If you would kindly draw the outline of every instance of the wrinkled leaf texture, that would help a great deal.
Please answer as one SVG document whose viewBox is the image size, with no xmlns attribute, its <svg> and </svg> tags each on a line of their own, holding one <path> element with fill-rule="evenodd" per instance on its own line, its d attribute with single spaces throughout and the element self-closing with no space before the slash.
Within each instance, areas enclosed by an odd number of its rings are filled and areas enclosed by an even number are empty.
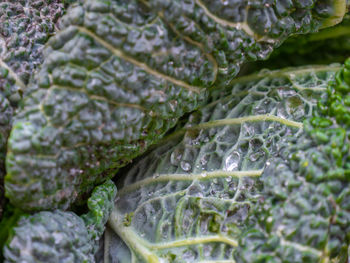
<svg viewBox="0 0 350 263">
<path fill-rule="evenodd" d="M 191 115 L 185 125 L 166 138 L 156 147 L 134 163 L 123 178 L 119 180 L 119 191 L 104 239 L 104 259 L 97 262 L 244 262 L 245 257 L 255 253 L 241 245 L 249 228 L 255 210 L 264 199 L 263 189 L 267 179 L 261 174 L 268 159 L 276 155 L 285 144 L 284 139 L 291 136 L 299 136 L 303 131 L 303 121 L 313 116 L 318 101 L 327 94 L 326 89 L 329 81 L 334 80 L 338 66 L 323 66 L 317 67 L 294 68 L 278 71 L 264 71 L 257 74 L 236 79 L 224 90 L 215 90 L 212 94 L 210 103 Z M 312 260 L 320 260 L 323 254 L 319 247 L 308 244 L 308 238 L 315 234 L 309 229 L 303 229 L 305 238 L 295 241 L 286 235 L 280 240 L 275 240 L 280 247 L 279 256 L 272 254 L 269 262 L 277 262 L 281 258 L 288 262 L 316 262 L 307 260 L 311 257 L 301 257 L 312 253 Z M 284 193 L 284 188 L 274 188 L 276 196 Z M 288 181 L 289 186 L 300 182 Z M 272 205 L 263 208 L 268 210 Z M 271 178 L 272 186 L 275 181 Z"/>
<path fill-rule="evenodd" d="M 25 98 L 17 116 L 8 144 L 5 185 L 7 196 L 13 204 L 26 210 L 57 209 L 66 209 L 75 201 L 79 203 L 82 195 L 92 190 L 93 186 L 112 176 L 115 172 L 160 139 L 167 131 L 175 125 L 179 117 L 196 109 L 207 100 L 207 88 L 226 86 L 239 71 L 239 67 L 243 62 L 265 58 L 271 51 L 291 34 L 312 32 L 339 22 L 345 13 L 345 0 L 325 1 L 279 1 L 275 3 L 259 2 L 208 0 L 145 1 L 127 0 L 87 0 L 70 8 L 63 20 L 63 29 L 49 41 L 44 56 L 44 63 L 25 92 Z"/>
</svg>

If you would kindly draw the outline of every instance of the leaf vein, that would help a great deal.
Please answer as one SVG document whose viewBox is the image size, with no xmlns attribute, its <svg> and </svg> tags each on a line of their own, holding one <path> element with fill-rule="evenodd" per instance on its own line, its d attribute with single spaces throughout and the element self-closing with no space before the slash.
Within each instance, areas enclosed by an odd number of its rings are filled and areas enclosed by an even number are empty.
<svg viewBox="0 0 350 263">
<path fill-rule="evenodd" d="M 142 69 L 148 73 L 158 78 L 163 79 L 174 84 L 187 89 L 191 91 L 196 93 L 200 93 L 202 89 L 201 88 L 197 86 L 193 86 L 181 80 L 176 79 L 172 77 L 168 76 L 153 69 L 144 63 L 137 60 L 127 55 L 122 51 L 118 49 L 117 49 L 98 36 L 93 32 L 83 27 L 77 26 L 79 27 L 77 27 L 80 32 L 85 34 L 96 40 L 103 46 L 111 52 L 116 56 L 121 58 L 126 61 Z"/>
</svg>

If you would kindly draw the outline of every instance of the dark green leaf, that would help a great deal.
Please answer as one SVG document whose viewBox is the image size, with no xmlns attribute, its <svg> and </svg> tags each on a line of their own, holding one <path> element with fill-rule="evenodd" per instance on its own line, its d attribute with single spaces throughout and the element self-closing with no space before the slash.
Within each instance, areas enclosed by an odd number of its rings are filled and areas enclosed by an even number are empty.
<svg viewBox="0 0 350 263">
<path fill-rule="evenodd" d="M 6 192 L 12 203 L 27 210 L 67 208 L 75 201 L 79 202 L 81 195 L 91 191 L 94 185 L 104 181 L 159 139 L 172 127 L 183 114 L 194 110 L 206 100 L 207 88 L 225 86 L 238 73 L 240 65 L 247 61 L 265 58 L 271 51 L 291 34 L 312 32 L 340 21 L 345 13 L 345 0 L 323 1 L 302 1 L 262 2 L 189 0 L 150 0 L 146 1 L 126 0 L 88 0 L 71 8 L 63 20 L 64 28 L 48 42 L 43 65 L 26 91 L 26 97 L 20 110 L 10 139 L 7 160 Z"/>
</svg>

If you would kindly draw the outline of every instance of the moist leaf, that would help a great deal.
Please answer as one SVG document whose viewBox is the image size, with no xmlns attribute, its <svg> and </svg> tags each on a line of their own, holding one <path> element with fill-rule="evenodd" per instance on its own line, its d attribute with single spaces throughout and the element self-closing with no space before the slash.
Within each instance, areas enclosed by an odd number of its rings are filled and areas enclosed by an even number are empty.
<svg viewBox="0 0 350 263">
<path fill-rule="evenodd" d="M 328 87 L 326 96 L 319 103 L 314 117 L 305 121 L 304 133 L 298 137 L 285 139 L 279 152 L 269 160 L 266 168 L 261 178 L 265 183 L 260 194 L 262 198 L 252 207 L 250 219 L 245 222 L 247 228 L 240 239 L 237 253 L 236 262 L 261 262 L 273 256 L 275 262 L 283 262 L 287 258 L 291 262 L 348 262 L 348 250 L 350 238 L 349 174 L 349 139 L 350 113 L 348 101 L 350 87 L 350 60 L 347 60 L 343 69 L 337 72 L 335 79 Z"/>
<path fill-rule="evenodd" d="M 82 195 L 92 190 L 93 186 L 111 177 L 116 171 L 157 141 L 187 112 L 193 111 L 206 101 L 207 88 L 224 86 L 238 73 L 240 64 L 246 61 L 264 58 L 290 34 L 313 32 L 324 26 L 336 23 L 345 14 L 345 0 L 297 2 L 282 1 L 282 5 L 270 3 L 257 3 L 195 0 L 161 1 L 88 0 L 71 9 L 63 20 L 64 29 L 49 41 L 43 65 L 26 91 L 26 96 L 18 115 L 10 138 L 7 159 L 6 193 L 13 204 L 26 210 L 55 209 L 66 209 L 75 201 L 79 203 Z M 233 16 L 226 12 L 228 4 Z"/>
<path fill-rule="evenodd" d="M 224 90 L 213 92 L 210 103 L 191 115 L 187 124 L 165 139 L 154 149 L 134 163 L 119 183 L 120 187 L 105 235 L 104 244 L 105 262 L 235 262 L 241 235 L 247 231 L 247 222 L 255 204 L 263 197 L 260 193 L 264 187 L 264 180 L 260 179 L 265 164 L 269 157 L 277 154 L 285 137 L 302 133 L 303 119 L 312 117 L 317 101 L 326 95 L 327 82 L 334 79 L 338 66 L 297 68 L 271 72 L 265 71 L 258 74 L 236 79 Z"/>
</svg>

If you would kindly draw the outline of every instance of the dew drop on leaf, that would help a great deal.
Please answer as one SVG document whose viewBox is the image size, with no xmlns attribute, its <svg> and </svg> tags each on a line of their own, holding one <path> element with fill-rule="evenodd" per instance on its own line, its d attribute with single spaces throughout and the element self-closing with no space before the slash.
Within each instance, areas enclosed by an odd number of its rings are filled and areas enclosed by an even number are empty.
<svg viewBox="0 0 350 263">
<path fill-rule="evenodd" d="M 232 171 L 237 169 L 238 167 L 239 162 L 240 158 L 240 154 L 236 151 L 234 151 L 227 157 L 225 161 L 225 165 L 224 170 L 228 171 Z"/>
<path fill-rule="evenodd" d="M 258 153 L 252 153 L 250 156 L 250 161 L 254 162 L 259 159 L 260 155 L 260 153 L 256 152 Z"/>
<path fill-rule="evenodd" d="M 208 155 L 203 155 L 200 160 L 200 162 L 203 166 L 207 164 L 208 160 L 209 155 L 208 157 Z"/>
<path fill-rule="evenodd" d="M 176 150 L 172 152 L 170 157 L 170 161 L 172 165 L 177 166 L 178 166 L 180 161 L 182 157 L 182 153 L 180 151 Z"/>
<path fill-rule="evenodd" d="M 191 164 L 185 161 L 181 161 L 180 165 L 183 170 L 186 171 L 190 171 L 191 169 Z"/>
<path fill-rule="evenodd" d="M 155 179 L 159 177 L 161 175 L 157 173 L 156 172 L 153 176 L 153 179 Z"/>
</svg>

